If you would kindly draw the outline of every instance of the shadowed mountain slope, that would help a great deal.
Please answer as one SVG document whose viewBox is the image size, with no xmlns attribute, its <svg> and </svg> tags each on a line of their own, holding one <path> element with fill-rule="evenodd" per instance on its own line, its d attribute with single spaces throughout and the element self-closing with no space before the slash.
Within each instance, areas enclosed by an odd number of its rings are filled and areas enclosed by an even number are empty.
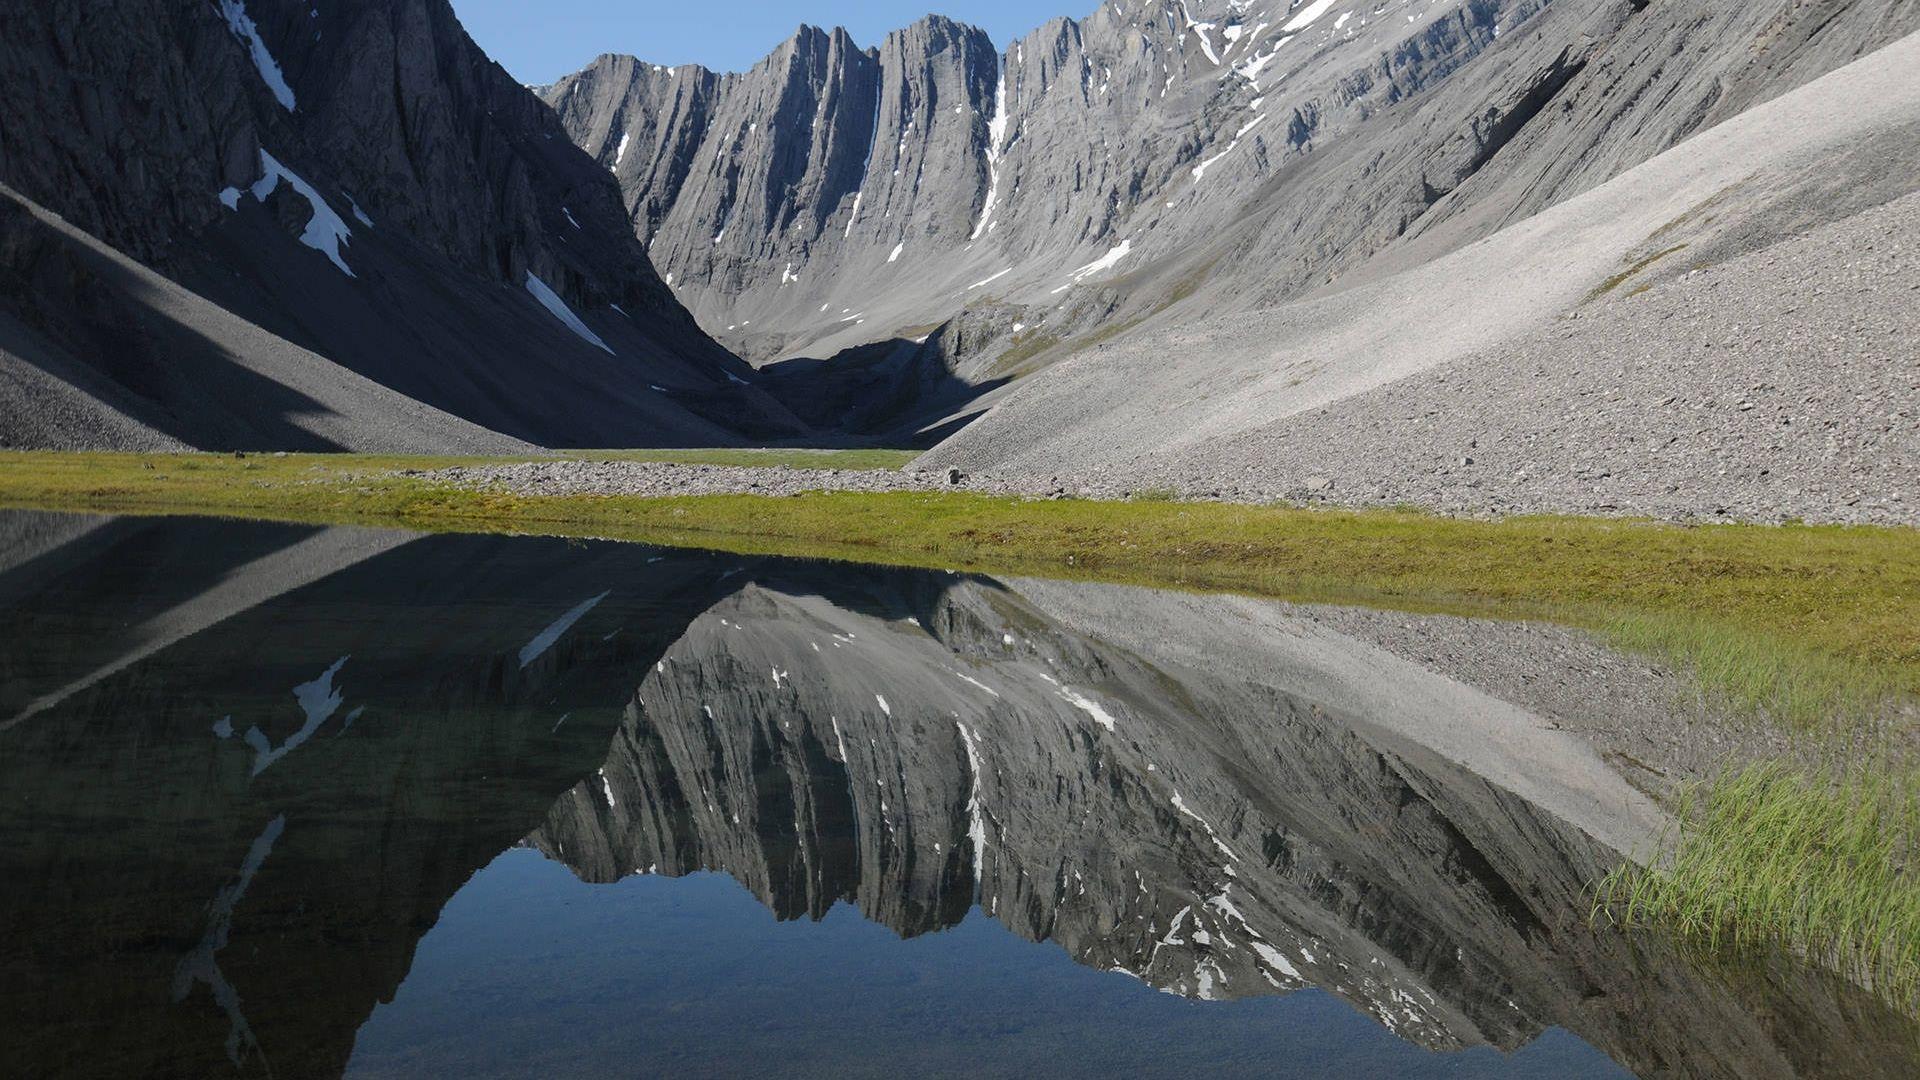
<svg viewBox="0 0 1920 1080">
<path fill-rule="evenodd" d="M 470 42 L 445 0 L 399 0 L 318 8 L 285 0 L 176 4 L 156 0 L 54 1 L 0 12 L 0 106 L 11 119 L 0 131 L 0 203 L 0 435 L 13 445 L 379 449 L 506 449 L 521 445 L 723 444 L 800 434 L 805 426 L 751 386 L 752 372 L 697 329 L 623 227 L 618 192 L 602 171 L 569 144 L 550 111 Z"/>
</svg>

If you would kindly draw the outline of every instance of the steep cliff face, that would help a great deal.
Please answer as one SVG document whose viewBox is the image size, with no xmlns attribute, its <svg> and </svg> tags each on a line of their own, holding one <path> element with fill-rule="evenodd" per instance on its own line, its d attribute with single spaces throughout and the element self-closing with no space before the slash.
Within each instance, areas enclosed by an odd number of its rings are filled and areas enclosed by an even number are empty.
<svg viewBox="0 0 1920 1080">
<path fill-rule="evenodd" d="M 1264 122 L 1262 84 L 1291 79 L 1313 84 L 1293 99 L 1294 116 L 1248 142 L 1261 164 L 1338 132 L 1382 101 L 1412 92 L 1484 50 L 1501 27 L 1521 24 L 1542 6 L 1538 1 L 1409 6 L 1410 16 L 1344 18 L 1261 10 L 1230 0 L 1196 3 L 1136 0 L 1103 6 L 1084 21 L 1058 18 L 999 54 L 980 31 L 934 17 L 892 34 L 876 49 L 858 50 L 845 34 L 806 28 L 750 72 L 717 76 L 696 68 L 667 69 L 612 55 L 543 91 L 577 141 L 620 178 L 636 231 L 705 325 L 753 357 L 826 350 L 945 320 L 971 302 L 1021 291 L 1052 296 L 1062 285 L 1109 277 L 1162 222 L 1204 232 L 1231 218 L 1252 187 L 1245 176 L 1221 181 L 1220 155 Z M 1403 45 L 1389 81 L 1351 77 L 1357 53 Z M 1205 199 L 1167 201 L 1210 172 Z M 1330 70 L 1320 52 L 1344 45 Z"/>
<path fill-rule="evenodd" d="M 53 381 L 110 405 L 152 444 L 406 448 L 416 420 L 405 408 L 346 401 L 296 382 L 374 384 L 491 431 L 496 448 L 521 439 L 558 446 L 728 441 L 801 430 L 787 413 L 747 386 L 750 372 L 697 329 L 623 227 L 619 193 L 600 168 L 570 145 L 551 112 L 471 43 L 444 0 L 400 0 L 322 8 L 286 0 L 224 0 L 214 5 L 125 0 L 103 5 L 56 0 L 0 12 L 0 105 L 12 119 L 0 133 L 1 275 L 8 283 L 0 342 L 10 387 Z M 351 424 L 327 426 L 302 418 L 351 410 Z M 173 369 L 193 371 L 197 395 L 172 380 Z M 9 425 L 0 435 L 39 442 L 33 431 Z M 228 313 L 260 333 L 228 326 Z"/>
<path fill-rule="evenodd" d="M 633 227 L 702 325 L 750 360 L 814 356 L 887 339 L 913 345 L 898 366 L 937 370 L 973 384 L 1033 370 L 1140 325 L 1183 325 L 1291 301 L 1355 275 L 1380 275 L 1432 260 L 1603 182 L 1721 121 L 1920 27 L 1913 5 L 1886 0 L 1657 0 L 1398 0 L 1372 5 L 1211 0 L 1134 0 L 1050 23 L 995 55 L 976 31 L 931 18 L 862 53 L 841 35 L 806 29 L 751 72 L 726 76 L 609 56 L 544 90 L 574 140 L 619 178 Z"/>
<path fill-rule="evenodd" d="M 844 33 L 805 28 L 749 73 L 717 75 L 696 67 L 664 68 L 612 55 L 543 91 L 574 138 L 620 180 L 636 234 L 705 324 L 730 343 L 761 343 L 763 355 L 810 326 L 841 327 L 874 340 L 889 331 L 846 303 L 864 286 L 885 288 L 904 272 L 936 265 L 973 230 L 989 174 L 980 151 L 989 129 L 999 71 L 996 51 L 983 32 L 935 17 L 889 35 L 878 49 L 861 49 Z"/>
</svg>

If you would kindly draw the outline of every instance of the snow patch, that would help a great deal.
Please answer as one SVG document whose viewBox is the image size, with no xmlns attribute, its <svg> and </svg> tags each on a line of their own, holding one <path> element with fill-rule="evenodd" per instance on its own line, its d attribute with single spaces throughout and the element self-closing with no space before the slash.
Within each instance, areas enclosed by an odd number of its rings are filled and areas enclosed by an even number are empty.
<svg viewBox="0 0 1920 1080">
<path fill-rule="evenodd" d="M 989 123 L 989 138 L 986 150 L 986 159 L 989 172 L 989 185 L 982 208 L 981 216 L 969 239 L 978 240 L 988 229 L 999 196 L 1000 164 L 1005 151 L 1008 123 L 1005 70 L 1003 64 L 996 87 L 994 113 Z"/>
<path fill-rule="evenodd" d="M 967 287 L 968 291 L 980 288 L 1012 272 L 1013 267 L 1009 267 Z"/>
<path fill-rule="evenodd" d="M 300 238 L 300 243 L 326 255 L 335 266 L 350 277 L 356 276 L 344 260 L 339 247 L 351 240 L 351 229 L 313 187 L 286 167 L 263 148 L 258 153 L 263 176 L 251 186 L 250 192 L 256 201 L 263 201 L 273 193 L 282 179 L 309 203 L 312 214 Z M 239 200 L 236 192 L 234 203 Z M 223 192 L 222 201 L 227 201 Z"/>
<path fill-rule="evenodd" d="M 1062 687 L 1059 692 L 1059 696 L 1075 707 L 1085 712 L 1109 732 L 1116 732 L 1116 722 L 1112 715 L 1105 710 L 1099 702 L 1068 687 Z"/>
<path fill-rule="evenodd" d="M 243 0 L 217 0 L 217 8 L 236 37 L 248 46 L 253 64 L 277 101 L 290 112 L 295 110 L 295 97 L 279 65 L 261 38 L 256 25 L 246 11 Z"/>
<path fill-rule="evenodd" d="M 1336 0 L 1315 0 L 1297 12 L 1294 17 L 1281 27 L 1282 32 L 1291 33 L 1307 27 L 1318 19 L 1334 6 Z"/>
<path fill-rule="evenodd" d="M 975 734 L 963 723 L 956 721 L 956 726 L 962 738 L 969 767 L 970 781 L 969 797 L 966 807 L 969 819 L 968 835 L 973 849 L 973 867 L 977 890 L 982 882 L 984 854 L 986 845 L 985 815 L 981 795 L 980 779 L 982 770 Z"/>
<path fill-rule="evenodd" d="M 274 747 L 268 737 L 256 726 L 250 726 L 243 739 L 255 752 L 255 760 L 251 770 L 251 776 L 257 776 L 267 768 L 309 740 L 326 720 L 338 710 L 343 701 L 343 691 L 334 686 L 333 680 L 350 657 L 343 655 L 315 679 L 293 688 L 293 693 L 305 717 L 303 724 L 278 747 Z"/>
<path fill-rule="evenodd" d="M 1123 240 L 1101 257 L 1075 270 L 1071 276 L 1076 284 L 1087 277 L 1111 268 L 1131 253 L 1131 238 Z"/>
<path fill-rule="evenodd" d="M 542 280 L 530 270 L 525 275 L 525 286 L 528 292 L 576 336 L 612 355 L 614 351 L 580 319 L 564 301 Z"/>
</svg>

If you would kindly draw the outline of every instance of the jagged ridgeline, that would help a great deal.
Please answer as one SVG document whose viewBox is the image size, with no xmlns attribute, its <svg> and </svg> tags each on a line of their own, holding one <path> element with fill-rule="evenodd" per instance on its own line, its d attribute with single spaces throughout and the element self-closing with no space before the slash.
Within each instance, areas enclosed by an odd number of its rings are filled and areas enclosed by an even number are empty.
<svg viewBox="0 0 1920 1080">
<path fill-rule="evenodd" d="M 752 361 L 846 354 L 874 370 L 873 342 L 897 342 L 931 385 L 952 377 L 975 387 L 1040 367 L 1137 325 L 1195 325 L 1432 260 L 1610 180 L 1699 132 L 1920 27 L 1915 5 L 1884 0 L 1781 3 L 1738 0 L 1294 0 L 1116 0 L 998 47 L 978 29 L 932 16 L 864 48 L 842 32 L 805 27 L 747 73 L 723 74 L 611 54 L 541 90 L 572 138 L 617 177 L 633 229 L 679 297 L 718 339 Z M 951 394 L 918 411 L 931 424 L 955 404 Z M 898 409 L 868 421 L 877 429 L 903 420 Z"/>
</svg>

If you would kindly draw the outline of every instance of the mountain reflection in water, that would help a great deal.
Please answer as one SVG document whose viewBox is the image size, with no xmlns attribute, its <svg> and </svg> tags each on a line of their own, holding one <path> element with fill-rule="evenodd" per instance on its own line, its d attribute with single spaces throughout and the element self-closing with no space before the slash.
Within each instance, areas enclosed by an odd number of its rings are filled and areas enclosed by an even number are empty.
<svg viewBox="0 0 1920 1080">
<path fill-rule="evenodd" d="M 1659 940 L 1589 926 L 1589 885 L 1614 859 L 1586 830 L 1629 841 L 1649 811 L 1537 805 L 1572 750 L 1488 778 L 1440 737 L 1450 721 L 1511 708 L 1298 619 L 1284 604 L 564 540 L 402 534 L 182 519 L 0 514 L 0 995 L 9 1066 L 20 1075 L 329 1076 L 347 1071 L 363 1028 L 388 1052 L 409 1038 L 375 1006 L 428 993 L 403 986 L 427 931 L 510 945 L 524 926 L 565 937 L 568 904 L 600 905 L 659 982 L 633 1000 L 742 1004 L 740 970 L 801 929 L 724 913 L 743 889 L 780 920 L 810 919 L 844 950 L 791 961 L 786 1025 L 826 1023 L 817 999 L 850 986 L 851 972 L 1003 955 L 1024 993 L 1083 995 L 1106 1021 L 1156 1025 L 1158 1058 L 1113 1058 L 1126 1040 L 1090 1021 L 1032 1044 L 1057 1056 L 1025 1066 L 1068 1072 L 1064 1039 L 1083 1039 L 1082 1068 L 1274 1073 L 1331 1029 L 1444 1055 L 1479 1046 L 1521 1052 L 1433 1058 L 1436 1075 L 1607 1075 L 1617 1064 L 1645 1076 L 1911 1076 L 1911 1031 L 1864 994 L 1779 959 L 1707 962 Z M 940 1037 L 996 1014 L 991 985 L 946 967 L 925 986 L 983 982 L 972 995 L 948 994 L 926 1030 L 864 1044 L 856 1016 L 828 1057 L 784 1057 L 770 1036 L 672 1062 L 674 1072 L 967 1070 Z M 528 847 L 604 889 L 561 903 Z M 565 1023 L 568 1002 L 515 1001 L 520 1024 Z M 1148 987 L 1216 1005 L 1156 1014 Z M 560 1025 L 545 1040 L 590 1045 L 597 1031 Z M 515 1062 L 465 1060 L 461 1071 L 515 1073 Z M 444 1012 L 473 984 L 442 980 Z M 1245 1012 L 1307 987 L 1284 1012 Z M 642 1048 L 617 1071 L 656 1072 Z M 677 903 L 703 918 L 661 922 Z M 1006 1056 L 972 1065 L 1018 1072 Z"/>
</svg>

